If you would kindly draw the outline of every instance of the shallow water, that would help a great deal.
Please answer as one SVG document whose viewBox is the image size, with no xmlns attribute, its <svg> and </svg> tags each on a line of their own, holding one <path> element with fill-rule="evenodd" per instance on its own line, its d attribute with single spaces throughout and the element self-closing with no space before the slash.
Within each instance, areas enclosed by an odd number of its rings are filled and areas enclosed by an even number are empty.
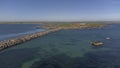
<svg viewBox="0 0 120 68">
<path fill-rule="evenodd" d="M 119 43 L 120 37 L 120 25 L 112 25 L 104 28 L 98 29 L 89 29 L 71 30 L 63 30 L 53 33 L 51 33 L 47 35 L 40 38 L 35 39 L 31 41 L 25 43 L 5 50 L 0 53 L 0 68 L 120 68 L 120 53 L 119 55 L 120 49 L 120 41 Z M 90 42 L 95 40 L 99 40 L 104 42 L 104 45 L 100 47 L 95 47 L 91 46 Z M 111 37 L 111 40 L 106 40 L 105 38 L 107 37 Z"/>
</svg>

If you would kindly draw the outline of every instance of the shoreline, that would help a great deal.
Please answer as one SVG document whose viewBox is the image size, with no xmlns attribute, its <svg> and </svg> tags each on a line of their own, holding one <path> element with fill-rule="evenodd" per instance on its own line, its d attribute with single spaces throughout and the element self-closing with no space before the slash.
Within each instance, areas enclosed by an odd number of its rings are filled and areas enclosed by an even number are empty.
<svg viewBox="0 0 120 68">
<path fill-rule="evenodd" d="M 90 28 L 88 29 L 93 28 L 101 28 L 107 25 L 103 24 L 105 25 L 101 24 L 103 25 L 98 24 L 93 26 L 94 25 L 90 25 L 82 24 L 83 25 L 78 27 L 78 23 L 76 28 L 76 26 L 72 27 L 71 26 L 67 27 L 63 27 L 59 26 L 56 27 L 56 25 L 47 27 L 44 27 L 49 25 L 42 26 L 42 29 L 43 28 L 47 28 L 48 30 L 34 33 L 32 34 L 28 34 L 20 37 L 7 40 L 0 41 L 0 51 L 1 51 L 10 47 L 24 43 L 29 41 L 33 39 L 41 37 L 50 33 L 56 32 L 60 30 L 62 30 L 66 29 L 64 30 L 68 29 L 66 30 L 71 29 L 77 29 Z M 70 25 L 70 24 L 69 23 L 69 25 Z M 72 24 L 72 26 L 73 26 L 73 25 Z M 51 29 L 51 27 L 52 27 L 52 28 Z M 41 27 L 40 27 L 40 28 L 41 28 Z"/>
</svg>

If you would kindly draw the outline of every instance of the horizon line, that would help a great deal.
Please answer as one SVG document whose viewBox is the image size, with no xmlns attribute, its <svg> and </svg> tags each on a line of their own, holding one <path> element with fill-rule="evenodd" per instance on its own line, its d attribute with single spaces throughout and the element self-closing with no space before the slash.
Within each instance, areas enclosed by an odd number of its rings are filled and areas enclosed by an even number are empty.
<svg viewBox="0 0 120 68">
<path fill-rule="evenodd" d="M 87 21 L 0 21 L 0 23 L 3 22 L 120 22 L 120 20 L 93 20 L 95 21 L 89 20 L 90 21 L 85 20 Z"/>
</svg>

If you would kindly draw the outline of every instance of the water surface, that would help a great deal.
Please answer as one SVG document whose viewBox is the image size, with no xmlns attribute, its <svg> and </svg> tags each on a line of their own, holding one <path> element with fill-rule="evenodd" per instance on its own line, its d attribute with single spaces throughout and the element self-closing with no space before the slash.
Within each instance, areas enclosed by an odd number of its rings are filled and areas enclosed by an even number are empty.
<svg viewBox="0 0 120 68">
<path fill-rule="evenodd" d="M 47 35 L 40 38 L 35 39 L 31 41 L 25 43 L 5 50 L 0 53 L 0 68 L 120 68 L 120 53 L 119 55 L 120 49 L 120 41 L 119 43 L 120 37 L 120 25 L 112 25 L 104 28 L 98 29 L 89 29 L 71 30 L 63 30 L 53 33 L 51 33 Z M 90 43 L 91 41 L 95 41 L 93 40 L 99 40 L 104 42 L 104 45 L 100 47 L 93 47 Z M 107 37 L 111 37 L 111 40 L 106 40 L 105 38 Z"/>
<path fill-rule="evenodd" d="M 27 34 L 34 33 L 40 31 L 44 31 L 45 29 L 40 28 L 42 29 L 37 29 L 34 27 L 38 26 L 42 26 L 39 24 L 40 25 L 36 24 L 0 24 L 0 40 L 6 40 L 4 39 L 14 38 L 20 36 L 26 35 Z"/>
</svg>

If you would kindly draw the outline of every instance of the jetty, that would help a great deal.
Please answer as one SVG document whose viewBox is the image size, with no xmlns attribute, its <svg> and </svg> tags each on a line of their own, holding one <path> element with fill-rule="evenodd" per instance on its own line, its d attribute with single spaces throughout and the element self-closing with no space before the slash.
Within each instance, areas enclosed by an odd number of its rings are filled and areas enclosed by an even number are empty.
<svg viewBox="0 0 120 68">
<path fill-rule="evenodd" d="M 40 28 L 44 28 L 48 29 L 48 30 L 40 32 L 38 32 L 31 34 L 25 35 L 20 37 L 7 40 L 0 41 L 0 50 L 4 50 L 5 49 L 16 45 L 21 44 L 36 38 L 46 35 L 50 33 L 52 33 L 60 30 L 69 29 L 75 29 L 88 28 L 100 28 L 106 25 L 100 24 L 93 24 L 79 23 L 71 23 L 69 24 L 48 24 L 44 26 L 41 27 Z M 36 27 L 38 28 L 39 28 L 39 27 Z"/>
</svg>

